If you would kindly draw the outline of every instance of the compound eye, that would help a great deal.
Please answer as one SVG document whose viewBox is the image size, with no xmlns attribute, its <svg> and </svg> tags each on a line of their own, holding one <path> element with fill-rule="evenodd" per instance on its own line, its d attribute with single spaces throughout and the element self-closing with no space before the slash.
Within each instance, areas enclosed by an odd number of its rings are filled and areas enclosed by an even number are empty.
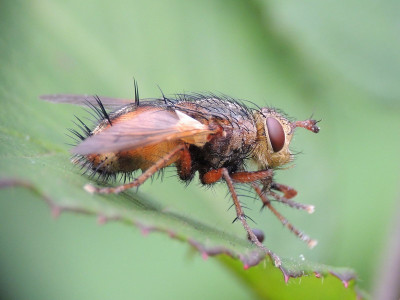
<svg viewBox="0 0 400 300">
<path fill-rule="evenodd" d="M 266 121 L 266 124 L 270 141 L 274 152 L 279 152 L 283 147 L 285 143 L 285 134 L 281 124 L 280 125 L 279 121 L 274 118 L 270 117 L 268 117 Z"/>
</svg>

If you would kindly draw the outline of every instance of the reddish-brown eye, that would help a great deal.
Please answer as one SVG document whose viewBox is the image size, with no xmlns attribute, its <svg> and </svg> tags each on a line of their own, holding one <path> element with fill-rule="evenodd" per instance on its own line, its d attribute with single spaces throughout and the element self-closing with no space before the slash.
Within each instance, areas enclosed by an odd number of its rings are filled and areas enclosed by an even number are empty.
<svg viewBox="0 0 400 300">
<path fill-rule="evenodd" d="M 285 134 L 281 124 L 280 125 L 279 121 L 274 118 L 270 117 L 268 117 L 266 121 L 267 128 L 270 141 L 274 152 L 276 152 L 280 151 L 283 147 L 285 143 Z"/>
</svg>

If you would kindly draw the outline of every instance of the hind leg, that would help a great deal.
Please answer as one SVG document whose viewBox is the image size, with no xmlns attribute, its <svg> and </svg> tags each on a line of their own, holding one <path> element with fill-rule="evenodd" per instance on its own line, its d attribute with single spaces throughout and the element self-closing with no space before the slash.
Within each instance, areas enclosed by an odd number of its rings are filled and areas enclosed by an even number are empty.
<svg viewBox="0 0 400 300">
<path fill-rule="evenodd" d="M 171 151 L 162 157 L 157 161 L 137 178 L 132 182 L 115 187 L 108 187 L 102 188 L 96 187 L 90 184 L 85 185 L 85 190 L 91 193 L 100 193 L 105 194 L 116 193 L 116 194 L 131 188 L 140 186 L 142 184 L 149 178 L 157 172 L 168 165 L 169 165 L 171 159 L 179 152 L 185 149 L 185 145 L 179 145 Z"/>
</svg>

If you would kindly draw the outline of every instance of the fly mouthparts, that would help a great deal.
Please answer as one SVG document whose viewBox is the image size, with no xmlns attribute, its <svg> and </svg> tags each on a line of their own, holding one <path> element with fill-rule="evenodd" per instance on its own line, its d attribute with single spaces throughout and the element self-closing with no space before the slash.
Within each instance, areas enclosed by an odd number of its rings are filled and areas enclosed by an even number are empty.
<svg viewBox="0 0 400 300">
<path fill-rule="evenodd" d="M 318 133 L 320 129 L 316 124 L 322 120 L 305 120 L 303 121 L 296 121 L 291 123 L 292 129 L 299 127 L 304 128 L 311 131 L 315 133 Z"/>
</svg>

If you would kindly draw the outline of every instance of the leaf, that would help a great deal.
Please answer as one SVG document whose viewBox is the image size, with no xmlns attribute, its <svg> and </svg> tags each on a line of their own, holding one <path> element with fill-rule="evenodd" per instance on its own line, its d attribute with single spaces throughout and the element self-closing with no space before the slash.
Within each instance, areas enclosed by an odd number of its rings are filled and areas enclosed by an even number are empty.
<svg viewBox="0 0 400 300">
<path fill-rule="evenodd" d="M 349 274 L 347 270 L 297 262 L 295 267 L 286 259 L 286 268 L 294 274 L 302 270 L 310 276 L 290 279 L 285 285 L 283 273 L 267 261 L 243 271 L 243 262 L 250 263 L 255 249 L 245 241 L 242 229 L 230 224 L 232 211 L 226 212 L 227 205 L 222 196 L 215 197 L 211 191 L 186 196 L 172 180 L 145 186 L 136 194 L 132 191 L 120 196 L 89 196 L 82 188 L 89 180 L 70 164 L 64 133 L 77 109 L 62 105 L 53 105 L 38 101 L 38 95 L 52 93 L 88 93 L 126 98 L 133 93 L 132 75 L 138 78 L 142 97 L 158 96 L 157 83 L 168 93 L 187 91 L 221 91 L 236 97 L 257 101 L 259 105 L 276 105 L 294 116 L 305 117 L 315 109 L 317 117 L 323 117 L 322 132 L 318 137 L 298 136 L 295 150 L 306 152 L 296 161 L 297 167 L 281 176 L 287 184 L 295 183 L 302 195 L 301 201 L 311 200 L 321 214 L 306 218 L 299 226 L 311 228 L 322 243 L 312 252 L 315 260 L 356 266 L 365 287 L 371 284 L 372 271 L 382 240 L 388 214 L 393 206 L 387 201 L 376 207 L 376 199 L 388 200 L 397 186 L 398 144 L 390 128 L 397 128 L 398 111 L 365 105 L 365 94 L 341 80 L 326 79 L 322 74 L 331 74 L 336 62 L 313 66 L 310 62 L 321 45 L 312 42 L 310 52 L 298 53 L 284 44 L 277 44 L 273 37 L 282 38 L 280 30 L 268 36 L 257 17 L 259 12 L 253 10 L 244 2 L 230 6 L 218 1 L 191 2 L 165 1 L 156 6 L 151 2 L 116 3 L 110 6 L 104 3 L 90 2 L 84 8 L 79 1 L 63 2 L 41 0 L 24 3 L 5 2 L 2 6 L 0 22 L 2 54 L 0 58 L 0 175 L 6 185 L 26 185 L 36 196 L 30 197 L 18 187 L 0 191 L 4 221 L 11 206 L 16 205 L 19 213 L 31 213 L 17 200 L 48 197 L 54 202 L 53 213 L 59 212 L 58 206 L 97 216 L 100 223 L 118 216 L 128 226 L 134 222 L 145 232 L 157 229 L 183 240 L 202 252 L 212 254 L 228 249 L 233 258 L 218 256 L 223 262 L 244 280 L 249 288 L 264 296 L 276 289 L 283 293 L 311 284 L 314 296 L 330 291 L 353 293 L 354 280 L 346 290 L 341 281 L 327 273 Z M 300 243 L 272 220 L 260 216 L 263 229 L 268 230 L 270 248 L 287 253 L 303 253 L 294 248 Z M 362 71 L 359 79 L 350 56 L 337 67 L 348 66 L 352 69 L 348 76 L 375 90 L 373 79 L 384 80 L 388 98 L 397 94 L 398 87 L 376 73 L 372 80 L 368 77 L 371 73 Z M 42 285 L 57 292 L 60 286 L 69 286 L 50 267 Z M 13 221 L 21 226 L 6 232 L 3 245 L 10 245 L 11 236 L 20 237 L 17 233 L 28 229 L 32 219 L 20 217 Z M 22 261 L 21 272 L 28 275 L 29 265 L 19 257 L 13 259 L 3 253 L 1 264 L 11 262 L 12 270 L 17 270 L 12 261 Z M 11 252 L 27 247 L 23 237 Z M 68 258 L 55 254 L 64 270 Z M 308 14 L 296 10 L 296 16 L 312 21 Z M 385 141 L 386 155 L 375 156 L 382 151 L 380 140 Z M 315 278 L 314 269 L 326 275 L 326 279 Z M 204 283 L 215 274 L 199 274 Z M 234 293 L 242 288 L 226 280 Z M 81 287 L 94 277 L 92 273 L 82 280 Z M 34 256 L 28 249 L 23 253 L 26 260 Z M 70 228 L 71 235 L 76 235 L 80 228 Z M 169 268 L 159 276 L 167 277 L 171 273 Z M 31 276 L 33 285 L 42 278 Z M 143 289 L 146 293 L 153 287 L 151 283 Z M 290 35 L 288 44 L 299 38 Z M 35 241 L 41 236 L 40 232 L 32 236 Z M 57 231 L 58 225 L 51 223 L 51 228 Z M 29 281 L 16 277 L 17 283 Z M 134 273 L 130 270 L 123 277 L 129 277 Z M 26 289 L 30 296 L 35 288 Z M 157 251 L 163 251 L 163 246 L 157 245 Z M 280 18 L 284 23 L 293 18 Z M 243 252 L 242 262 L 236 257 Z M 41 266 L 44 255 L 36 263 Z M 74 220 L 66 226 L 73 227 Z M 117 233 L 122 229 L 112 227 Z"/>
<path fill-rule="evenodd" d="M 297 1 L 253 1 L 259 5 L 266 31 L 273 29 L 281 41 L 289 40 L 291 49 L 301 54 L 306 61 L 308 65 L 322 70 L 327 68 L 335 72 L 336 76 L 342 76 L 356 85 L 378 96 L 378 100 L 383 100 L 394 107 L 398 108 L 400 92 L 398 81 L 400 70 L 400 43 L 398 37 L 397 26 L 398 18 L 396 13 L 400 8 L 398 1 L 384 1 L 377 5 L 375 1 L 363 1 L 362 5 L 357 1 L 350 2 L 345 6 L 336 1 L 325 2 L 315 1 L 308 1 L 304 3 Z"/>
<path fill-rule="evenodd" d="M 300 260 L 286 259 L 283 263 L 292 273 L 296 277 L 292 278 L 285 283 L 281 278 L 281 272 L 270 264 L 264 261 L 252 268 L 247 272 L 242 270 L 241 266 L 238 262 L 222 255 L 219 259 L 228 268 L 235 271 L 242 281 L 250 285 L 255 293 L 263 299 L 351 299 L 369 297 L 361 291 L 358 290 L 355 284 L 353 271 L 345 268 L 334 268 L 323 265 Z"/>
<path fill-rule="evenodd" d="M 0 157 L 1 167 L 2 165 L 0 187 L 21 187 L 26 188 L 41 198 L 49 205 L 52 215 L 56 217 L 65 211 L 97 216 L 98 223 L 103 224 L 109 221 L 118 221 L 137 226 L 145 234 L 154 231 L 164 232 L 171 237 L 188 243 L 194 248 L 201 252 L 204 258 L 217 255 L 227 255 L 236 260 L 220 259 L 225 265 L 235 271 L 237 275 L 243 278 L 248 285 L 260 295 L 266 298 L 281 295 L 293 295 L 300 292 L 307 294 L 301 287 L 306 284 L 313 293 L 338 293 L 343 297 L 354 297 L 354 290 L 356 275 L 352 270 L 331 267 L 303 261 L 295 261 L 291 259 L 284 259 L 280 270 L 273 266 L 272 262 L 256 247 L 245 238 L 236 236 L 195 220 L 195 216 L 183 216 L 176 212 L 169 211 L 161 201 L 156 201 L 148 198 L 143 194 L 132 191 L 122 193 L 118 195 L 91 195 L 84 191 L 82 186 L 88 179 L 80 174 L 78 170 L 69 163 L 69 153 L 48 141 L 45 129 L 41 139 L 31 138 L 19 130 L 6 126 L 0 128 L 1 132 L 0 139 L 4 145 Z M 302 284 L 293 284 L 288 280 L 292 277 L 301 279 Z M 274 287 L 266 289 L 259 287 L 263 281 Z M 18 124 L 19 129 L 29 124 L 28 119 L 25 124 L 22 122 Z M 46 117 L 46 122 L 50 122 L 56 113 Z M 241 261 L 240 268 L 235 260 Z M 55 130 L 56 125 L 50 128 Z M 331 280 L 333 274 L 336 278 Z"/>
</svg>

